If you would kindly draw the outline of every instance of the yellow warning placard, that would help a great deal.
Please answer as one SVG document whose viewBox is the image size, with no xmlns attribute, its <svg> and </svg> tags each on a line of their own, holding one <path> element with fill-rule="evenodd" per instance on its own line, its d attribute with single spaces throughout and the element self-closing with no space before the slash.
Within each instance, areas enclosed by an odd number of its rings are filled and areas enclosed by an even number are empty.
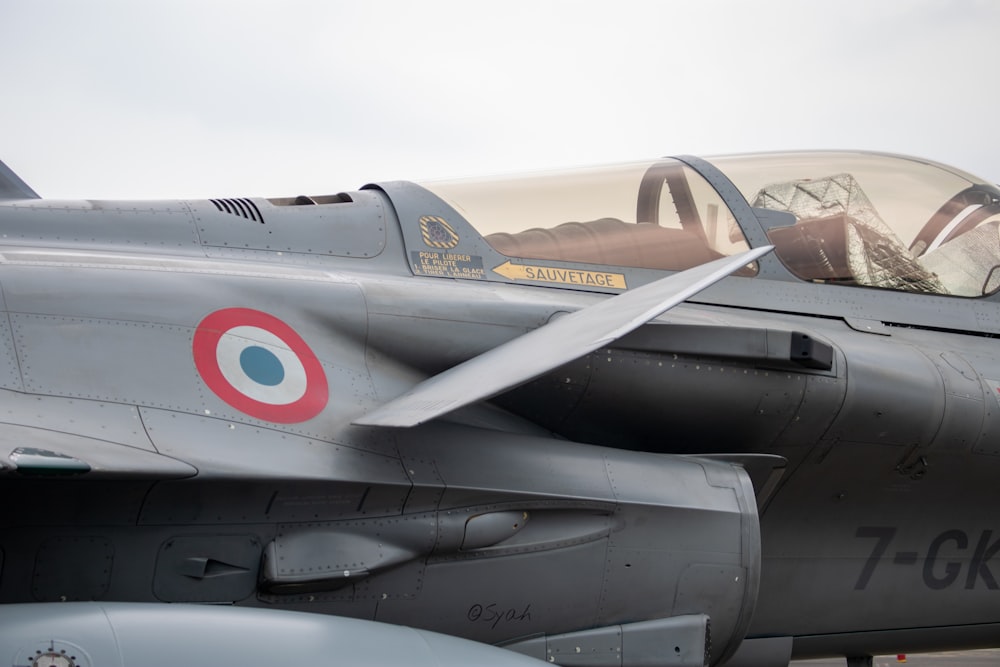
<svg viewBox="0 0 1000 667">
<path fill-rule="evenodd" d="M 603 272 L 537 265 L 515 264 L 507 261 L 502 264 L 493 268 L 492 271 L 511 280 L 526 280 L 576 286 L 585 286 L 608 287 L 619 289 L 627 289 L 626 277 L 621 273 Z"/>
</svg>

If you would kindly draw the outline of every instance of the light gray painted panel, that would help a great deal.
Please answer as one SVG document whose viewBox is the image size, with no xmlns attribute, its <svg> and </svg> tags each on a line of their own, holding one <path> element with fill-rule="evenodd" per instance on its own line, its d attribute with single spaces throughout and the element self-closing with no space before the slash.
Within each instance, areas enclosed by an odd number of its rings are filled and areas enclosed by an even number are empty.
<svg viewBox="0 0 1000 667">
<path fill-rule="evenodd" d="M 16 356 L 10 322 L 6 313 L 0 313 L 0 388 L 19 390 L 23 388 L 19 367 Z"/>
<path fill-rule="evenodd" d="M 195 325 L 212 307 L 251 306 L 262 310 L 303 304 L 309 307 L 323 305 L 322 312 L 333 312 L 340 308 L 360 313 L 364 305 L 359 289 L 349 280 L 329 273 L 294 267 L 240 263 L 203 259 L 156 258 L 151 256 L 90 253 L 67 254 L 60 251 L 4 252 L 0 265 L 7 310 L 13 312 L 91 317 L 158 323 Z M 364 331 L 364 320 L 357 322 L 338 322 L 339 327 L 352 326 Z"/>
<path fill-rule="evenodd" d="M 0 387 L 11 389 L 22 389 L 22 383 L 13 342 L 13 337 L 7 313 L 3 311 L 0 315 Z M 7 308 L 2 288 L 0 288 L 0 300 L 6 312 Z"/>
<path fill-rule="evenodd" d="M 186 411 L 200 410 L 201 400 L 189 397 L 197 383 L 197 375 L 190 353 L 191 328 L 138 322 L 44 315 L 12 314 L 12 322 L 20 360 L 25 377 L 25 387 L 28 392 L 120 403 L 133 403 Z"/>
<path fill-rule="evenodd" d="M 12 664 L 25 665 L 52 652 L 58 662 L 62 651 L 73 656 L 78 667 L 122 667 L 136 665 L 155 667 L 238 665 L 274 665 L 287 663 L 365 665 L 407 665 L 411 667 L 438 667 L 442 665 L 476 665 L 480 667 L 528 667 L 547 664 L 513 652 L 431 632 L 352 619 L 269 609 L 248 609 L 210 605 L 118 603 L 81 603 L 57 605 L 4 605 L 0 610 L 0 653 Z"/>
<path fill-rule="evenodd" d="M 174 201 L 64 201 L 39 200 L 5 207 L 4 226 L 0 239 L 4 245 L 83 249 L 103 248 L 161 253 L 203 254 L 192 218 L 183 203 Z"/>
<path fill-rule="evenodd" d="M 252 303 L 247 295 L 222 291 L 199 296 L 210 303 L 189 304 L 188 327 L 135 321 L 13 313 L 12 317 L 19 358 L 29 392 L 137 405 L 200 414 L 253 423 L 264 423 L 229 405 L 211 390 L 195 367 L 192 350 L 194 326 L 201 317 L 224 307 Z M 338 335 L 336 329 L 341 326 L 337 317 L 294 311 L 272 290 L 273 303 L 266 306 L 277 317 L 290 324 L 320 360 L 329 388 L 329 398 L 322 413 L 305 423 L 293 425 L 297 433 L 328 437 L 358 414 L 358 405 L 373 400 L 361 345 L 353 336 Z"/>
<path fill-rule="evenodd" d="M 360 485 L 360 490 L 345 491 L 345 497 L 338 499 L 334 490 L 327 490 L 322 497 L 306 502 L 304 497 L 299 499 L 301 505 L 342 504 L 352 510 L 360 505 L 362 492 L 369 485 L 375 487 L 364 500 L 364 507 L 356 511 L 372 511 L 376 503 L 378 487 L 386 485 L 409 488 L 410 482 L 398 458 L 296 435 L 260 425 L 236 423 L 220 419 L 165 410 L 141 408 L 142 419 L 157 449 L 166 455 L 190 462 L 206 474 L 239 478 L 266 477 L 277 481 L 291 479 L 302 481 L 307 479 L 324 480 L 331 484 L 351 482 Z M 283 496 L 275 498 L 272 509 L 280 509 L 291 500 Z"/>
<path fill-rule="evenodd" d="M 265 199 L 252 199 L 261 215 L 263 222 L 220 210 L 210 202 L 190 202 L 203 244 L 212 248 L 209 254 L 219 254 L 213 248 L 267 251 L 273 253 L 296 253 L 359 258 L 371 258 L 382 252 L 386 244 L 386 217 L 381 198 L 373 192 L 355 192 L 350 195 L 355 201 L 314 205 L 275 206 Z"/>
<path fill-rule="evenodd" d="M 228 308 L 258 309 L 292 327 L 322 364 L 330 392 L 325 411 L 310 422 L 288 425 L 289 429 L 308 436 L 328 438 L 374 399 L 362 348 L 366 325 L 364 300 L 356 285 L 322 274 L 311 274 L 312 280 L 283 275 L 277 281 L 264 275 L 229 274 L 216 262 L 217 273 L 206 273 L 71 267 L 6 267 L 5 285 L 11 310 L 27 311 L 12 315 L 21 340 L 20 361 L 28 367 L 28 391 L 192 412 L 251 422 L 254 418 L 235 409 L 211 392 L 194 367 L 192 347 L 194 330 L 207 315 Z"/>
<path fill-rule="evenodd" d="M 0 424 L 0 465 L 7 459 L 16 448 L 37 449 L 76 459 L 87 464 L 91 470 L 86 473 L 86 478 L 114 476 L 156 479 L 186 477 L 195 474 L 196 470 L 186 463 L 152 452 L 148 442 L 144 443 L 146 448 L 127 446 L 61 431 L 35 426 Z M 99 431 L 99 423 L 88 417 L 80 420 L 80 431 Z M 108 414 L 129 409 L 125 406 L 109 406 Z M 24 456 L 15 456 L 9 460 L 16 464 L 24 460 Z M 47 414 L 42 421 L 58 422 L 58 418 L 50 418 Z"/>
<path fill-rule="evenodd" d="M 0 391 L 0 423 L 26 426 L 42 430 L 72 434 L 148 450 L 155 451 L 146 434 L 136 407 L 113 403 L 27 394 L 11 391 Z"/>
</svg>

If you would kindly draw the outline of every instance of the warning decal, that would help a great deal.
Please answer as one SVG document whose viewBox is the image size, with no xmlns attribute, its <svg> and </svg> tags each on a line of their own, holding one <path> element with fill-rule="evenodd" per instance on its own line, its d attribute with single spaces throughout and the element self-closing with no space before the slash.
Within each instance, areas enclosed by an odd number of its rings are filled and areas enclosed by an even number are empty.
<svg viewBox="0 0 1000 667">
<path fill-rule="evenodd" d="M 582 270 L 547 266 L 514 264 L 508 261 L 491 269 L 496 273 L 512 280 L 527 280 L 573 286 L 609 287 L 619 289 L 627 289 L 627 284 L 624 274 L 611 272 Z"/>
<path fill-rule="evenodd" d="M 411 262 L 414 273 L 431 276 L 471 279 L 481 280 L 485 278 L 485 273 L 482 256 L 440 251 L 411 251 Z"/>
</svg>

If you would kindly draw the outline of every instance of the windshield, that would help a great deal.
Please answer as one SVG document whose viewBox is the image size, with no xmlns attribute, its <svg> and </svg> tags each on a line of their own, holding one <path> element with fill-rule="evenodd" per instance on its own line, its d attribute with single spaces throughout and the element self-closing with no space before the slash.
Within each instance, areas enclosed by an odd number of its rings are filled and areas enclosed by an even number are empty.
<svg viewBox="0 0 1000 667">
<path fill-rule="evenodd" d="M 532 174 L 515 177 L 430 183 L 424 185 L 463 215 L 496 251 L 511 257 L 679 271 L 749 248 L 731 211 L 704 178 L 685 164 L 675 160 L 657 160 L 555 173 Z M 755 267 L 747 267 L 742 274 L 752 273 Z"/>
<path fill-rule="evenodd" d="M 982 296 L 1000 289 L 1000 190 L 973 176 L 932 162 L 890 155 L 828 152 L 760 155 L 713 158 L 709 161 L 725 173 L 752 206 L 791 213 L 793 225 L 771 228 L 767 234 L 780 260 L 796 275 L 804 280 L 949 295 Z"/>
</svg>

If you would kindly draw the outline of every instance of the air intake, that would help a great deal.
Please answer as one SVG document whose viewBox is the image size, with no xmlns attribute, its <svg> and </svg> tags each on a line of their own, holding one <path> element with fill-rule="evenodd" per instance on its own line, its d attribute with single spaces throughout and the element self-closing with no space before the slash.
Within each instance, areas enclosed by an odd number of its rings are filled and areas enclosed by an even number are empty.
<svg viewBox="0 0 1000 667">
<path fill-rule="evenodd" d="M 244 198 L 236 199 L 210 199 L 211 203 L 221 212 L 238 216 L 263 224 L 264 222 L 262 215 L 258 208 L 250 199 Z"/>
</svg>

